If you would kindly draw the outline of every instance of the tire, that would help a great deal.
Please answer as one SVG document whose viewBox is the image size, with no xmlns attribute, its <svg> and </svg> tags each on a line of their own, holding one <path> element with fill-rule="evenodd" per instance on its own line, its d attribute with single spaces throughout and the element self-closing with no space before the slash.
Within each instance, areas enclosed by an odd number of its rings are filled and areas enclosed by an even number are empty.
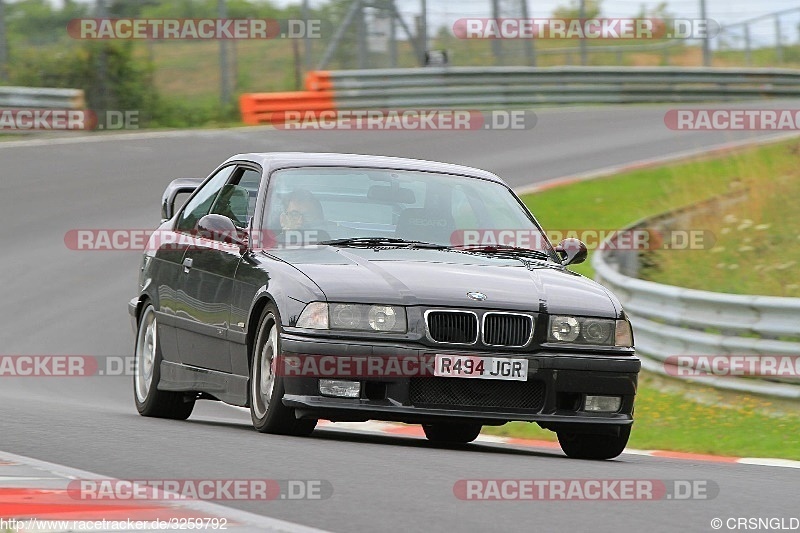
<svg viewBox="0 0 800 533">
<path fill-rule="evenodd" d="M 622 453 L 628 442 L 631 430 L 631 425 L 620 426 L 619 435 L 597 435 L 562 432 L 557 433 L 559 443 L 563 451 L 568 457 L 578 459 L 603 460 L 615 458 Z"/>
<path fill-rule="evenodd" d="M 431 442 L 447 444 L 466 444 L 475 440 L 480 433 L 483 425 L 470 423 L 436 423 L 434 424 L 424 424 L 422 425 L 426 438 Z"/>
<path fill-rule="evenodd" d="M 317 423 L 317 419 L 296 419 L 294 409 L 284 406 L 282 400 L 285 393 L 284 378 L 275 372 L 277 357 L 280 353 L 280 319 L 277 309 L 273 304 L 269 304 L 265 309 L 259 322 L 256 339 L 251 356 L 251 365 L 248 391 L 251 419 L 254 427 L 258 432 L 298 436 L 307 436 L 312 433 Z"/>
<path fill-rule="evenodd" d="M 152 304 L 147 303 L 142 311 L 138 322 L 135 348 L 134 375 L 133 381 L 134 397 L 137 410 L 141 416 L 183 420 L 187 419 L 192 413 L 196 399 L 191 393 L 160 391 L 157 387 L 160 380 L 160 365 L 162 361 L 162 356 L 157 331 L 157 319 Z"/>
</svg>

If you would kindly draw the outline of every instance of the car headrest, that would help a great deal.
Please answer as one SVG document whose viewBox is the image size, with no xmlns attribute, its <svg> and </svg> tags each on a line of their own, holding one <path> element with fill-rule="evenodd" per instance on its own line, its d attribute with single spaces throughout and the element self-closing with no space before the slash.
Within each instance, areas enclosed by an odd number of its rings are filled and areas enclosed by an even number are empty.
<svg viewBox="0 0 800 533">
<path fill-rule="evenodd" d="M 399 217 L 395 232 L 396 237 L 410 240 L 433 241 L 440 243 L 448 243 L 455 228 L 455 222 L 449 213 L 421 208 L 410 208 L 404 210 Z"/>
<path fill-rule="evenodd" d="M 250 196 L 249 192 L 246 188 L 236 185 L 229 184 L 222 189 L 213 212 L 225 215 L 232 219 L 238 225 L 243 226 L 247 224 L 250 200 Z"/>
</svg>

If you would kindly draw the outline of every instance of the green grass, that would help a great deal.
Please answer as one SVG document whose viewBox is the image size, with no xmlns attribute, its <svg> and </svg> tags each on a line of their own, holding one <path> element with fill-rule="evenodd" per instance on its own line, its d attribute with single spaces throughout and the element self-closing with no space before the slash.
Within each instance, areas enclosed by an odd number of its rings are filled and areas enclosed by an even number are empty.
<svg viewBox="0 0 800 533">
<path fill-rule="evenodd" d="M 742 191 L 747 193 L 747 199 L 733 208 L 692 222 L 693 229 L 707 229 L 717 235 L 716 245 L 724 250 L 660 251 L 652 256 L 659 267 L 645 271 L 652 280 L 715 290 L 745 290 L 749 293 L 780 293 L 779 286 L 792 288 L 791 261 L 800 260 L 800 241 L 796 231 L 800 221 L 795 205 L 800 193 L 800 173 L 796 164 L 800 142 L 795 140 L 738 151 L 729 155 L 682 162 L 564 186 L 525 196 L 524 200 L 547 230 L 619 229 L 638 220 L 701 201 L 727 192 Z M 797 402 L 775 402 L 753 395 L 722 392 L 704 386 L 643 374 L 636 405 L 636 421 L 629 446 L 642 449 L 663 449 L 721 455 L 775 457 L 800 460 L 800 417 Z M 555 440 L 555 434 L 532 424 L 515 422 L 499 427 L 486 427 L 486 433 L 518 437 Z M 573 268 L 587 276 L 593 275 L 588 261 Z M 735 269 L 717 267 L 720 262 L 740 265 Z"/>
<path fill-rule="evenodd" d="M 800 460 L 800 421 L 796 403 L 778 403 L 752 395 L 726 393 L 706 387 L 681 383 L 643 373 L 636 401 L 636 417 L 628 447 L 640 449 L 658 449 L 718 455 L 748 457 L 770 457 Z M 488 434 L 555 441 L 555 433 L 540 428 L 535 423 L 513 422 L 499 427 L 485 427 L 483 432 Z"/>
<path fill-rule="evenodd" d="M 217 100 L 220 88 L 219 42 L 163 41 L 155 43 L 147 50 L 143 45 L 137 48 L 138 55 L 143 58 L 152 54 L 155 68 L 154 81 L 159 92 L 164 96 L 176 96 L 189 102 L 198 101 Z M 230 82 L 234 90 L 245 92 L 271 92 L 295 89 L 292 52 L 289 42 L 277 40 L 253 41 L 230 42 L 229 51 L 232 72 L 235 65 L 238 76 Z"/>
<path fill-rule="evenodd" d="M 763 170 L 762 177 L 747 180 L 747 197 L 741 202 L 712 213 L 696 215 L 690 225 L 704 230 L 715 237 L 710 249 L 693 249 L 680 252 L 661 250 L 653 252 L 647 262 L 651 265 L 641 272 L 643 278 L 672 285 L 729 293 L 800 297 L 800 285 L 794 273 L 800 260 L 800 236 L 796 230 L 800 225 L 800 212 L 797 208 L 797 200 L 800 196 L 800 171 L 795 167 L 797 156 L 792 150 L 773 151 L 771 167 Z"/>
<path fill-rule="evenodd" d="M 796 172 L 796 155 L 800 147 L 799 141 L 790 141 L 758 148 L 743 150 L 727 156 L 681 162 L 660 167 L 638 170 L 610 177 L 591 180 L 523 196 L 523 200 L 546 229 L 559 230 L 609 230 L 618 229 L 644 218 L 708 199 L 718 195 L 743 189 L 757 191 L 764 188 L 766 183 L 779 183 L 777 176 L 786 176 Z M 594 274 L 588 261 L 581 265 L 577 265 L 574 270 L 590 277 Z M 671 254 L 677 259 L 684 258 L 685 251 L 663 252 Z M 701 249 L 699 257 L 709 261 L 707 252 Z M 760 220 L 753 220 L 754 225 L 762 224 Z M 697 282 L 706 282 L 700 277 Z"/>
<path fill-rule="evenodd" d="M 796 68 L 800 61 L 800 46 L 796 45 L 789 46 L 784 46 L 782 63 L 779 59 L 777 51 L 774 47 L 770 48 L 759 48 L 751 51 L 749 65 L 748 64 L 747 55 L 743 50 L 729 51 L 718 51 L 714 52 L 714 61 L 717 66 L 748 66 L 766 68 L 782 67 L 791 68 Z"/>
</svg>

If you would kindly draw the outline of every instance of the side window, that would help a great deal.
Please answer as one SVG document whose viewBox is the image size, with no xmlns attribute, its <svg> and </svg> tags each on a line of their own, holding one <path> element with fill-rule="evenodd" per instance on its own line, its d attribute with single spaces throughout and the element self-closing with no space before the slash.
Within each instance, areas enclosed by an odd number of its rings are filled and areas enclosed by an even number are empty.
<svg viewBox="0 0 800 533">
<path fill-rule="evenodd" d="M 228 217 L 239 227 L 245 228 L 249 225 L 250 219 L 253 215 L 262 173 L 252 169 L 240 167 L 235 172 L 232 179 L 221 190 L 208 213 L 222 215 Z"/>
<path fill-rule="evenodd" d="M 236 166 L 232 165 L 222 169 L 207 182 L 194 196 L 185 206 L 180 216 L 176 225 L 176 230 L 181 231 L 192 231 L 196 229 L 197 222 L 204 216 L 209 213 L 211 207 L 218 194 L 234 171 Z"/>
</svg>

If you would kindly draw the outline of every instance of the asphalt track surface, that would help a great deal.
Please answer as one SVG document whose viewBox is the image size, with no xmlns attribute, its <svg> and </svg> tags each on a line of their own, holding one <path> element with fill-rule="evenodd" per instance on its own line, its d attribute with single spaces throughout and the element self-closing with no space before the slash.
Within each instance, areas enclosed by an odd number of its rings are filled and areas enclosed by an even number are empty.
<svg viewBox="0 0 800 533">
<path fill-rule="evenodd" d="M 683 461 L 626 454 L 608 463 L 569 460 L 560 453 L 478 443 L 462 449 L 438 448 L 416 438 L 367 435 L 325 429 L 306 439 L 257 434 L 251 427 L 248 413 L 212 402 L 200 402 L 188 422 L 175 422 L 138 417 L 133 404 L 130 377 L 4 378 L 0 382 L 0 450 L 114 477 L 129 479 L 237 478 L 322 479 L 332 483 L 335 495 L 326 501 L 226 502 L 229 507 L 338 532 L 405 531 L 711 531 L 712 517 L 797 517 L 798 473 L 796 469 Z M 0 146 L 0 243 L 2 247 L 2 295 L 0 299 L 0 355 L 41 354 L 131 355 L 134 342 L 125 303 L 135 294 L 139 252 L 69 251 L 62 240 L 67 230 L 82 228 L 151 228 L 158 223 L 160 194 L 173 177 L 204 176 L 222 160 L 237 152 L 282 150 L 358 152 L 434 159 L 478 166 L 496 172 L 515 186 L 749 138 L 752 134 L 673 132 L 663 126 L 664 106 L 551 110 L 539 112 L 539 124 L 531 131 L 421 132 L 287 132 L 262 129 L 190 132 L 117 138 L 95 135 L 90 142 L 62 141 Z M 485 478 L 710 480 L 721 489 L 717 498 L 704 501 L 612 502 L 497 502 L 459 501 L 452 493 L 456 480 Z"/>
</svg>

